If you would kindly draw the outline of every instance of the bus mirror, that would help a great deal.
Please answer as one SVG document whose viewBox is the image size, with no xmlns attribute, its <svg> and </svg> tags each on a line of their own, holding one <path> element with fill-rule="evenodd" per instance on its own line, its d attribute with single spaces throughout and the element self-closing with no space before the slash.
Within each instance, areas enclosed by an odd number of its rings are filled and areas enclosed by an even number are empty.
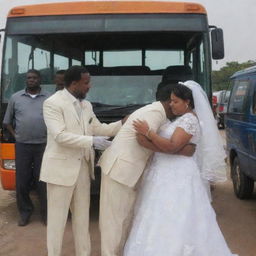
<svg viewBox="0 0 256 256">
<path fill-rule="evenodd" d="M 223 33 L 222 29 L 218 28 L 216 28 L 211 31 L 211 35 L 212 51 L 212 58 L 217 60 L 219 59 L 223 59 L 224 57 L 224 44 Z"/>
</svg>

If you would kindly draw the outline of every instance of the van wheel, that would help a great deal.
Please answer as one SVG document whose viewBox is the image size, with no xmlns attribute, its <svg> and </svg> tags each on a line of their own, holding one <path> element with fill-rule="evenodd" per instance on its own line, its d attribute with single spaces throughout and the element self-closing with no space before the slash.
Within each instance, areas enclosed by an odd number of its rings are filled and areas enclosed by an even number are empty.
<svg viewBox="0 0 256 256">
<path fill-rule="evenodd" d="M 218 123 L 218 129 L 225 129 L 225 125 L 222 123 Z"/>
<path fill-rule="evenodd" d="M 250 198 L 253 192 L 254 185 L 254 181 L 242 172 L 242 170 L 241 170 L 238 157 L 235 157 L 231 168 L 231 172 L 233 184 L 234 191 L 236 195 L 239 199 L 245 199 Z"/>
</svg>

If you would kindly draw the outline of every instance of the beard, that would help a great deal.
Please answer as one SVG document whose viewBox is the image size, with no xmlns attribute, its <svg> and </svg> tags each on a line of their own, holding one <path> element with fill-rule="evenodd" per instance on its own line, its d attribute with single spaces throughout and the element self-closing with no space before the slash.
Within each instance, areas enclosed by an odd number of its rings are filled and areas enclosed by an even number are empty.
<svg viewBox="0 0 256 256">
<path fill-rule="evenodd" d="M 40 85 L 27 85 L 26 89 L 27 87 L 27 91 L 28 90 L 31 92 L 35 92 L 40 91 L 41 88 Z"/>
<path fill-rule="evenodd" d="M 84 93 L 80 92 L 74 92 L 73 94 L 75 97 L 76 98 L 80 100 L 84 100 L 86 97 L 87 92 Z"/>
</svg>

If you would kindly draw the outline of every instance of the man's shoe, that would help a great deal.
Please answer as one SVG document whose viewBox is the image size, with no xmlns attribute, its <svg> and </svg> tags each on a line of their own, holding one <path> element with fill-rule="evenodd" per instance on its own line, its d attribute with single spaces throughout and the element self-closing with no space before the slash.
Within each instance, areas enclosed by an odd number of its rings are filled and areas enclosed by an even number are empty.
<svg viewBox="0 0 256 256">
<path fill-rule="evenodd" d="M 29 221 L 29 218 L 20 218 L 20 220 L 18 222 L 18 226 L 24 226 L 28 225 Z"/>
</svg>

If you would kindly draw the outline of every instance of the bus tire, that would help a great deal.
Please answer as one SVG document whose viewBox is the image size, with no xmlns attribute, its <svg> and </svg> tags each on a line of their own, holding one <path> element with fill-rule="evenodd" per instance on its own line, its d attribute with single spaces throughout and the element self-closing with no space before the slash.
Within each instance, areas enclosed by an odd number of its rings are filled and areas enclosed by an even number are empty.
<svg viewBox="0 0 256 256">
<path fill-rule="evenodd" d="M 235 195 L 240 199 L 246 199 L 250 198 L 253 192 L 254 186 L 254 180 L 253 180 L 244 173 L 241 169 L 238 157 L 236 156 L 233 161 L 233 162 L 231 166 L 231 174 L 233 185 Z"/>
</svg>

